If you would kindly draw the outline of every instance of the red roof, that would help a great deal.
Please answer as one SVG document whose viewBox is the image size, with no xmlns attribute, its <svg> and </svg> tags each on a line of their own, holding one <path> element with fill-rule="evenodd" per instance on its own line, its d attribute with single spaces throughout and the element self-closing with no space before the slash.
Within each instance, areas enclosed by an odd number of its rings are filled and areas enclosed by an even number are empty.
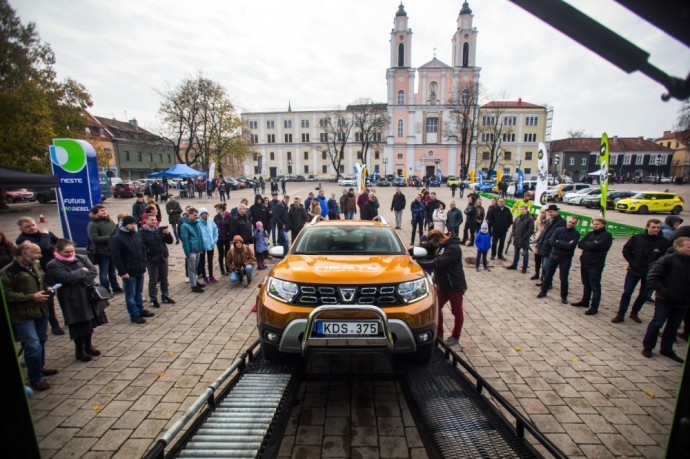
<svg viewBox="0 0 690 459">
<path fill-rule="evenodd" d="M 495 108 L 518 109 L 544 109 L 544 106 L 534 104 L 522 101 L 520 97 L 517 101 L 492 101 L 482 106 L 481 108 Z"/>
<path fill-rule="evenodd" d="M 647 152 L 652 151 L 671 152 L 672 150 L 668 148 L 641 137 L 630 138 L 626 138 L 614 136 L 609 138 L 609 152 Z M 599 151 L 601 140 L 600 138 L 570 138 L 552 141 L 550 147 L 550 152 L 577 151 Z"/>
</svg>

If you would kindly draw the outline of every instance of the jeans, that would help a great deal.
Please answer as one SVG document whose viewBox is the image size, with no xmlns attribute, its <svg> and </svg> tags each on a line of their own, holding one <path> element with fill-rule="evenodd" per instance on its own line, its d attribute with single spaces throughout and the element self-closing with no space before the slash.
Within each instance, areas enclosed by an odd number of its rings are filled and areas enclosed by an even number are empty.
<svg viewBox="0 0 690 459">
<path fill-rule="evenodd" d="M 593 267 L 583 268 L 582 266 L 580 272 L 583 285 L 583 302 L 590 304 L 590 296 L 591 298 L 591 307 L 597 310 L 600 303 L 601 293 L 601 281 L 603 268 Z"/>
<path fill-rule="evenodd" d="M 568 276 L 572 261 L 571 257 L 560 258 L 553 256 L 551 256 L 545 269 L 544 278 L 541 288 L 541 292 L 545 294 L 551 286 L 556 269 L 559 269 L 560 284 L 561 294 L 561 298 L 568 298 Z"/>
<path fill-rule="evenodd" d="M 277 235 L 278 235 L 277 230 L 277 222 L 272 219 L 270 225 L 270 233 L 272 240 L 273 245 L 276 245 Z"/>
<path fill-rule="evenodd" d="M 143 305 L 143 299 L 142 297 L 144 281 L 144 274 L 137 276 L 131 276 L 127 279 L 123 279 L 123 285 L 125 293 L 125 300 L 128 313 L 132 318 L 140 316 L 142 311 L 144 310 Z"/>
<path fill-rule="evenodd" d="M 187 276 L 189 279 L 191 287 L 197 287 L 197 270 L 199 263 L 199 259 L 200 253 L 191 253 L 187 255 L 186 262 L 186 266 Z"/>
<path fill-rule="evenodd" d="M 243 275 L 246 275 L 248 283 L 252 280 L 253 274 L 253 265 L 245 265 L 243 272 L 239 272 L 233 271 L 230 272 L 230 280 L 234 283 L 241 282 Z"/>
<path fill-rule="evenodd" d="M 459 340 L 464 321 L 463 304 L 463 293 L 461 292 L 453 291 L 445 292 L 437 287 L 437 294 L 439 309 L 438 336 L 439 338 L 443 338 L 444 333 L 443 326 L 443 318 L 442 309 L 446 302 L 450 301 L 450 305 L 451 311 L 454 317 L 454 326 L 451 335 L 455 338 Z"/>
<path fill-rule="evenodd" d="M 668 353 L 673 352 L 673 345 L 675 341 L 677 332 L 683 319 L 688 311 L 687 309 L 674 308 L 658 300 L 655 301 L 655 309 L 653 318 L 649 324 L 645 335 L 643 339 L 643 349 L 653 349 L 656 345 L 659 333 L 662 327 L 666 323 L 661 339 L 661 352 Z"/>
<path fill-rule="evenodd" d="M 423 225 L 424 227 L 424 223 L 423 219 L 413 219 L 412 221 L 411 244 L 414 244 L 415 234 L 417 230 L 418 227 L 418 231 L 420 239 L 420 241 L 424 230 Z"/>
<path fill-rule="evenodd" d="M 16 331 L 16 338 L 21 341 L 24 347 L 24 357 L 30 384 L 38 383 L 43 377 L 42 370 L 45 364 L 45 354 L 44 347 L 48 337 L 47 333 L 48 323 L 48 316 L 47 314 L 38 319 L 13 324 Z"/>
<path fill-rule="evenodd" d="M 633 304 L 631 314 L 638 314 L 648 297 L 648 289 L 646 283 L 646 277 L 640 277 L 627 271 L 626 274 L 623 293 L 621 297 L 618 313 L 616 314 L 623 316 L 627 311 L 630 301 L 638 282 L 640 282 L 640 289 L 638 295 Z"/>
<path fill-rule="evenodd" d="M 550 260 L 550 256 L 546 255 L 548 256 L 542 256 L 541 259 L 541 263 L 542 269 L 541 278 L 542 282 L 543 282 Z"/>
<path fill-rule="evenodd" d="M 180 239 L 180 231 L 179 226 L 181 226 L 177 223 L 170 223 L 170 225 L 172 228 L 172 232 L 174 236 L 176 241 L 179 241 Z"/>
<path fill-rule="evenodd" d="M 116 270 L 114 265 L 111 261 L 111 256 L 99 254 L 98 256 L 99 278 L 100 285 L 104 287 L 108 288 L 112 291 L 118 290 L 121 288 L 118 283 L 116 274 Z"/>
<path fill-rule="evenodd" d="M 157 300 L 158 289 L 157 285 L 159 281 L 162 297 L 169 297 L 169 291 L 168 272 L 169 268 L 168 259 L 163 258 L 160 262 L 147 261 L 148 283 L 148 288 L 149 298 L 153 301 Z"/>
<path fill-rule="evenodd" d="M 218 240 L 217 244 L 218 252 L 218 261 L 221 274 L 225 274 L 227 269 L 226 266 L 225 261 L 228 250 L 229 251 L 231 244 L 231 240 L 223 241 Z"/>
<path fill-rule="evenodd" d="M 397 211 L 398 210 L 394 211 L 395 219 L 395 227 L 397 228 L 401 228 L 402 224 L 402 222 L 403 210 Z"/>
<path fill-rule="evenodd" d="M 489 250 L 483 251 L 479 251 L 478 249 L 476 259 L 476 268 L 479 268 L 480 264 L 480 258 L 483 262 L 483 265 L 484 269 L 488 269 L 487 257 L 488 251 Z"/>
<path fill-rule="evenodd" d="M 492 258 L 496 256 L 497 252 L 498 247 L 498 256 L 503 258 L 505 240 L 506 238 L 506 232 L 501 232 L 495 231 L 492 234 L 492 238 L 491 254 Z"/>
<path fill-rule="evenodd" d="M 350 220 L 352 220 L 354 217 L 354 212 L 345 212 L 345 219 Z"/>
<path fill-rule="evenodd" d="M 199 257 L 199 261 L 197 271 L 197 275 L 204 278 L 213 276 L 213 264 L 214 250 L 205 250 L 200 253 Z"/>
<path fill-rule="evenodd" d="M 523 262 L 522 266 L 525 271 L 528 267 L 529 255 L 528 247 L 520 248 L 514 247 L 514 255 L 513 259 L 512 266 L 517 267 L 520 259 L 520 254 L 522 253 Z"/>
<path fill-rule="evenodd" d="M 279 245 L 283 246 L 284 250 L 284 254 L 288 254 L 289 244 L 286 228 L 279 228 L 278 231 L 278 245 Z"/>
</svg>

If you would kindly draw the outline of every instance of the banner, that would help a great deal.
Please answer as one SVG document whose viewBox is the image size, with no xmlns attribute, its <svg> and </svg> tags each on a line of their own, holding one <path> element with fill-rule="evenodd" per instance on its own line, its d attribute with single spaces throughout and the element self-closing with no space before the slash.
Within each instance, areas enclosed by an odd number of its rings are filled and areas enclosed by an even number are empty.
<svg viewBox="0 0 690 459">
<path fill-rule="evenodd" d="M 478 181 L 480 186 L 483 185 L 483 171 L 479 170 L 481 171 L 478 171 Z"/>
<path fill-rule="evenodd" d="M 502 178 L 502 170 L 503 169 L 500 168 L 496 169 L 496 176 L 495 174 L 496 182 L 496 186 L 494 187 L 495 191 L 498 191 L 499 183 L 501 182 Z"/>
<path fill-rule="evenodd" d="M 407 169 L 403 168 L 403 172 L 402 170 L 404 182 L 407 186 L 409 178 L 408 174 Z"/>
<path fill-rule="evenodd" d="M 534 203 L 539 206 L 546 206 L 547 198 L 546 192 L 548 188 L 548 155 L 546 147 L 543 143 L 539 143 L 538 147 L 539 149 L 538 154 L 537 177 L 537 182 Z"/>
<path fill-rule="evenodd" d="M 601 207 L 601 214 L 604 219 L 606 215 L 608 182 L 609 152 L 609 146 L 607 134 L 602 133 L 599 157 L 600 163 L 600 173 L 599 177 L 601 192 L 601 199 L 600 203 Z"/>
<path fill-rule="evenodd" d="M 470 169 L 469 171 L 470 183 L 474 183 L 475 181 L 475 171 L 474 169 Z"/>
<path fill-rule="evenodd" d="M 211 161 L 210 166 L 209 164 L 208 180 L 212 182 L 214 178 L 215 170 L 215 168 L 216 166 L 214 161 Z"/>
<path fill-rule="evenodd" d="M 88 247 L 89 241 L 87 230 L 90 210 L 95 205 L 101 203 L 101 195 L 96 152 L 92 145 L 83 140 L 71 139 L 53 139 L 53 145 L 49 146 L 52 172 L 59 177 L 59 186 L 56 190 L 58 199 L 59 214 L 64 236 L 74 242 L 77 247 Z"/>
<path fill-rule="evenodd" d="M 518 168 L 517 173 L 517 180 L 516 193 L 518 196 L 522 196 L 525 192 L 524 187 L 524 174 L 522 170 Z"/>
<path fill-rule="evenodd" d="M 437 177 L 439 184 L 440 187 L 442 183 L 442 173 L 440 169 L 438 169 L 437 172 Z"/>
</svg>

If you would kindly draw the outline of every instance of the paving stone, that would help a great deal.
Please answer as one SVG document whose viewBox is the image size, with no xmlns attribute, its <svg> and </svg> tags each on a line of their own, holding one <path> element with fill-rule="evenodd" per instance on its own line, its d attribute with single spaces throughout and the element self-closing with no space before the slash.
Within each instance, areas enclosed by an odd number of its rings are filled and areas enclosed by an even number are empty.
<svg viewBox="0 0 690 459">
<path fill-rule="evenodd" d="M 340 436 L 350 436 L 350 417 L 340 417 L 330 416 L 325 419 L 325 423 L 324 430 L 325 435 Z"/>
<path fill-rule="evenodd" d="M 87 453 L 95 443 L 101 440 L 99 438 L 91 437 L 72 437 L 60 450 L 59 456 L 66 457 L 77 457 L 81 458 Z"/>
<path fill-rule="evenodd" d="M 380 457 L 385 458 L 409 458 L 409 453 L 406 442 L 404 437 L 379 437 L 379 445 Z"/>
<path fill-rule="evenodd" d="M 376 411 L 373 409 L 362 409 L 358 408 L 352 410 L 352 424 L 354 427 L 367 426 L 376 426 Z"/>
<path fill-rule="evenodd" d="M 378 432 L 380 436 L 404 436 L 405 431 L 403 426 L 402 417 L 388 417 L 378 416 L 377 419 L 378 428 Z"/>
<path fill-rule="evenodd" d="M 596 435 L 601 439 L 601 441 L 615 456 L 639 456 L 640 454 L 638 450 L 634 446 L 629 443 L 625 437 L 619 434 L 612 434 L 600 433 Z"/>
<path fill-rule="evenodd" d="M 377 430 L 375 426 L 354 426 L 354 424 L 351 428 L 351 446 L 378 446 L 378 437 Z"/>
<path fill-rule="evenodd" d="M 105 450 L 106 451 L 118 451 L 124 443 L 130 436 L 132 434 L 132 430 L 128 429 L 110 429 L 102 435 L 100 439 L 92 448 L 92 450 L 97 451 Z"/>
<path fill-rule="evenodd" d="M 300 425 L 297 429 L 295 445 L 321 445 L 321 440 L 323 436 L 323 431 L 324 429 L 322 425 L 314 426 L 308 426 Z"/>
<path fill-rule="evenodd" d="M 319 408 L 303 407 L 301 411 L 300 422 L 301 425 L 319 425 L 321 426 L 325 424 L 325 420 L 326 410 L 323 408 Z"/>
<path fill-rule="evenodd" d="M 292 451 L 294 444 L 296 438 L 292 435 L 284 435 L 281 441 L 281 445 L 278 452 L 278 458 L 292 457 Z"/>
<path fill-rule="evenodd" d="M 332 436 L 326 435 L 323 439 L 321 454 L 321 457 L 350 457 L 350 445 L 349 436 Z"/>
<path fill-rule="evenodd" d="M 40 447 L 49 450 L 60 450 L 79 432 L 79 428 L 68 428 L 58 427 L 53 430 L 41 440 Z"/>
</svg>

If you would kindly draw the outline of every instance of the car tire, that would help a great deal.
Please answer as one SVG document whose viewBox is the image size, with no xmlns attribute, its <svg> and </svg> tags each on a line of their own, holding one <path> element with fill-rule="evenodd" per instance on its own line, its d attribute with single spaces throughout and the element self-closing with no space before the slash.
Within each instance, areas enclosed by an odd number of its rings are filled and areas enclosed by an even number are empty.
<svg viewBox="0 0 690 459">
<path fill-rule="evenodd" d="M 40 195 L 37 197 L 37 201 L 41 204 L 43 204 L 47 203 L 47 201 L 45 197 Z"/>
<path fill-rule="evenodd" d="M 676 206 L 671 210 L 671 214 L 676 215 L 680 214 L 682 210 L 682 207 L 680 206 Z"/>
<path fill-rule="evenodd" d="M 413 363 L 418 364 L 425 364 L 430 361 L 432 356 L 435 349 L 435 343 L 431 343 L 426 345 L 418 347 L 418 348 L 414 353 L 410 355 L 410 359 Z"/>
<path fill-rule="evenodd" d="M 643 215 L 648 213 L 648 207 L 643 205 L 638 209 L 638 213 Z"/>
</svg>

